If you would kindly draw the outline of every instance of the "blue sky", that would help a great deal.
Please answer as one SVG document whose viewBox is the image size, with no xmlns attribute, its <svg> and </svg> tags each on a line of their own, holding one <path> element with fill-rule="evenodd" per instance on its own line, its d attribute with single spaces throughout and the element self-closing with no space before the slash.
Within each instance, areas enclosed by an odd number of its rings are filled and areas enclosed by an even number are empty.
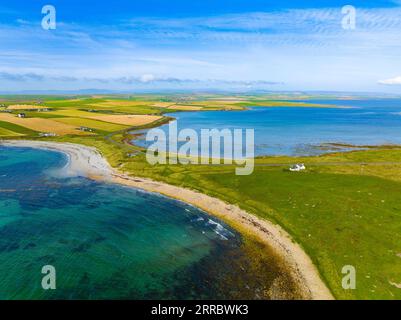
<svg viewBox="0 0 401 320">
<path fill-rule="evenodd" d="M 401 0 L 329 1 L 199 0 L 93 1 L 77 0 L 44 2 L 36 0 L 2 0 L 0 4 L 0 91 L 43 90 L 69 90 L 95 88 L 116 90 L 211 89 L 236 90 L 281 90 L 290 91 L 309 90 L 401 93 Z M 56 30 L 45 30 L 41 27 L 42 5 L 51 4 L 56 8 L 57 26 Z M 343 14 L 341 10 L 345 4 L 356 7 L 356 28 L 349 30 L 342 27 Z"/>
</svg>

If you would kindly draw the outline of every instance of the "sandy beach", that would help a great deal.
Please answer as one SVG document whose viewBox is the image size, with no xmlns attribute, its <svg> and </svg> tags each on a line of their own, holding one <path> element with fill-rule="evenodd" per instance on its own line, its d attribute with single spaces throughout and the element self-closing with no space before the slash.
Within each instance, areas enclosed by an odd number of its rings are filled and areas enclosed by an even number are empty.
<svg viewBox="0 0 401 320">
<path fill-rule="evenodd" d="M 235 225 L 240 225 L 242 229 L 257 236 L 260 241 L 268 245 L 283 258 L 294 278 L 304 293 L 305 299 L 330 300 L 334 298 L 320 277 L 318 271 L 309 257 L 298 244 L 293 241 L 290 235 L 279 226 L 248 213 L 236 206 L 228 204 L 221 200 L 195 191 L 178 187 L 148 179 L 129 176 L 112 168 L 96 149 L 80 145 L 67 143 L 57 143 L 41 141 L 15 140 L 11 141 L 0 141 L 0 146 L 29 147 L 61 152 L 67 155 L 69 160 L 63 171 L 68 175 L 77 175 L 125 185 L 164 195 L 193 205 L 227 222 L 231 222 Z"/>
</svg>

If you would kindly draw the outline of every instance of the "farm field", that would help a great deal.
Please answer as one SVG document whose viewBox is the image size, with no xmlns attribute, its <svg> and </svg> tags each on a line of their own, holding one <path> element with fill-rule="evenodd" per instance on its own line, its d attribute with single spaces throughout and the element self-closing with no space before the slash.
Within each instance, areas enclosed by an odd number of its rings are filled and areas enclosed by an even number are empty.
<svg viewBox="0 0 401 320">
<path fill-rule="evenodd" d="M 21 104 L 19 105 L 10 105 L 6 108 L 9 110 L 35 110 L 43 108 L 43 106 L 33 105 L 29 105 Z"/>
<path fill-rule="evenodd" d="M 169 109 L 177 110 L 192 111 L 198 111 L 203 109 L 204 108 L 199 106 L 195 106 L 187 105 L 188 106 L 182 105 L 173 105 L 166 108 Z"/>
<path fill-rule="evenodd" d="M 161 119 L 161 117 L 159 116 L 147 115 L 98 115 L 89 117 L 91 119 L 103 121 L 112 123 L 125 125 L 133 127 L 136 126 L 141 126 L 151 124 L 151 123 Z"/>
<path fill-rule="evenodd" d="M 18 133 L 17 133 L 7 129 L 3 128 L 0 127 L 0 137 L 7 137 L 18 136 L 23 135 Z"/>
<path fill-rule="evenodd" d="M 39 132 L 47 133 L 51 132 L 58 135 L 75 134 L 79 135 L 88 134 L 84 132 L 79 131 L 75 126 L 70 125 L 61 123 L 50 119 L 36 118 L 18 118 L 13 115 L 9 114 L 0 114 L 0 121 L 8 122 L 14 124 L 33 130 Z"/>
<path fill-rule="evenodd" d="M 89 119 L 90 118 L 67 117 L 65 118 L 56 118 L 55 121 L 63 123 L 69 125 L 71 125 L 79 127 L 86 127 L 103 131 L 110 132 L 123 130 L 128 128 L 128 126 L 107 122 Z"/>
</svg>

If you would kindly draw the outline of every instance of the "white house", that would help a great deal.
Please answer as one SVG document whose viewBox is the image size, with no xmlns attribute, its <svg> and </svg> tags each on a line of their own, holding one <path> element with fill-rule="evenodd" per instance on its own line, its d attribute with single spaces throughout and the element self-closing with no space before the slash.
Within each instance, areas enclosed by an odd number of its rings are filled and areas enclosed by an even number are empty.
<svg viewBox="0 0 401 320">
<path fill-rule="evenodd" d="M 58 135 L 54 133 L 53 133 L 39 133 L 39 136 L 42 137 L 54 137 Z"/>
<path fill-rule="evenodd" d="M 292 172 L 297 172 L 301 171 L 306 170 L 306 168 L 304 164 L 296 164 L 292 166 L 288 169 Z"/>
</svg>

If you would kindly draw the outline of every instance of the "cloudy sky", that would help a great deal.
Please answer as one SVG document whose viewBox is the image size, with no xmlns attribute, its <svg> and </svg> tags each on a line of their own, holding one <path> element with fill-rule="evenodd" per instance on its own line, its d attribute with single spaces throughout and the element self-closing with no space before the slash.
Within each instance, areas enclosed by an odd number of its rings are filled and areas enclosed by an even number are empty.
<svg viewBox="0 0 401 320">
<path fill-rule="evenodd" d="M 101 1 L 85 0 L 53 1 L 45 2 L 34 0 L 1 0 L 0 8 L 0 91 L 43 90 L 69 90 L 93 88 L 119 90 L 206 89 L 241 90 L 309 90 L 401 93 L 401 0 L 325 1 L 218 0 L 134 0 Z M 56 10 L 56 29 L 45 30 L 42 26 L 42 6 L 52 4 Z M 355 28 L 349 23 L 348 14 L 341 11 L 346 4 L 356 8 Z"/>
</svg>

